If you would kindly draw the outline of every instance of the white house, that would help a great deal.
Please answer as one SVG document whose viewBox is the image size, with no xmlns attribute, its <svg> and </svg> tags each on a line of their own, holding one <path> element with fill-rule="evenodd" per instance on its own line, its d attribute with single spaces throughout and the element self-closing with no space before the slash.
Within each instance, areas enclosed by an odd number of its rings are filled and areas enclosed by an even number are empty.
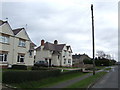
<svg viewBox="0 0 120 90">
<path fill-rule="evenodd" d="M 51 65 L 58 66 L 72 66 L 72 50 L 70 46 L 66 46 L 66 44 L 58 44 L 58 41 L 56 40 L 55 39 L 54 43 L 52 43 L 46 42 L 45 44 L 44 40 L 41 40 L 41 45 L 40 46 L 36 48 L 36 55 L 35 62 L 40 61 L 47 61 L 49 64 L 50 67 Z"/>
<path fill-rule="evenodd" d="M 6 65 L 10 64 L 11 65 L 16 64 L 20 64 L 29 66 L 34 64 L 34 49 L 35 45 L 30 39 L 24 28 L 20 28 L 18 29 L 12 30 L 8 22 L 6 21 L 4 21 L 0 20 L 0 64 L 2 65 Z"/>
</svg>

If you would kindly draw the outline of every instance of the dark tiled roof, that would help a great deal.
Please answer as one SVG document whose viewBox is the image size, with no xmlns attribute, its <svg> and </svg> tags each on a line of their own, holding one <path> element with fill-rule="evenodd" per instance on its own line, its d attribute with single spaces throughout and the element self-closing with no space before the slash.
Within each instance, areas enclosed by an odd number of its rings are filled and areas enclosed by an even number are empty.
<svg viewBox="0 0 120 90">
<path fill-rule="evenodd" d="M 0 26 L 4 24 L 5 23 L 7 23 L 7 21 L 4 21 L 0 20 Z"/>
<path fill-rule="evenodd" d="M 86 54 L 77 54 L 79 55 L 76 54 L 74 55 L 72 55 L 73 60 L 74 59 L 78 59 L 83 58 L 90 59 L 90 57 Z"/>
<path fill-rule="evenodd" d="M 80 59 L 81 55 L 79 53 L 78 55 L 76 54 L 71 56 L 73 57 L 71 58 L 76 59 Z"/>
<path fill-rule="evenodd" d="M 62 51 L 62 50 L 65 45 L 66 44 L 54 44 L 47 42 L 44 44 L 44 48 L 42 49 L 46 50 L 57 51 Z M 38 50 L 42 47 L 40 45 L 38 48 L 35 49 Z"/>
<path fill-rule="evenodd" d="M 66 44 L 54 44 L 47 42 L 44 44 L 44 49 L 47 50 L 58 51 L 62 51 L 62 50 L 65 45 Z"/>
<path fill-rule="evenodd" d="M 12 30 L 14 34 L 15 35 L 16 35 L 23 29 L 25 28 L 19 28 L 17 29 Z"/>
</svg>

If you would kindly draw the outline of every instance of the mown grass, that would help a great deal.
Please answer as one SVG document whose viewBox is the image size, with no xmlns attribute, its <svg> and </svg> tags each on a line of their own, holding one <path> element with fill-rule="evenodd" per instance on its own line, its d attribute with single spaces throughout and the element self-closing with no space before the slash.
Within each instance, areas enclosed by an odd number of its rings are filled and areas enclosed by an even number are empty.
<svg viewBox="0 0 120 90">
<path fill-rule="evenodd" d="M 43 79 L 39 81 L 35 81 L 25 82 L 16 84 L 12 84 L 10 85 L 18 88 L 43 88 L 48 87 L 52 85 L 54 85 L 58 83 L 63 82 L 67 80 L 74 79 L 72 78 L 80 77 L 86 74 L 87 73 L 77 72 L 75 73 L 69 74 L 56 77 L 51 77 L 44 79 Z"/>
<path fill-rule="evenodd" d="M 103 70 L 111 70 L 111 68 L 106 68 Z"/>
<path fill-rule="evenodd" d="M 93 76 L 91 76 L 85 79 L 73 84 L 74 85 L 71 85 L 65 88 L 74 88 L 72 89 L 77 88 L 86 88 L 91 84 L 101 77 L 107 73 L 108 72 L 99 72 L 97 73 Z"/>
</svg>

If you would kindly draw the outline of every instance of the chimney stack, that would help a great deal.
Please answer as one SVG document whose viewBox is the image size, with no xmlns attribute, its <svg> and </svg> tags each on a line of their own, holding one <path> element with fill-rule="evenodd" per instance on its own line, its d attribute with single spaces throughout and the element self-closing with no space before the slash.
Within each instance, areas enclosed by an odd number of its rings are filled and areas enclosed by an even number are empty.
<svg viewBox="0 0 120 90">
<path fill-rule="evenodd" d="M 54 44 L 58 44 L 58 41 L 56 40 L 55 39 Z"/>
<path fill-rule="evenodd" d="M 41 46 L 44 46 L 44 40 L 41 40 Z"/>
</svg>

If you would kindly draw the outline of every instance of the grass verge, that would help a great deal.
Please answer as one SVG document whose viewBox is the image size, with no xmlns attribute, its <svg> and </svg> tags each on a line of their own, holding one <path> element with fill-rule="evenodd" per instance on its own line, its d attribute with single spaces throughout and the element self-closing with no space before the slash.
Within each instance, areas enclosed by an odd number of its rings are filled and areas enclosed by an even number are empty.
<svg viewBox="0 0 120 90">
<path fill-rule="evenodd" d="M 65 88 L 86 88 L 91 84 L 101 77 L 107 73 L 108 72 L 99 72 L 97 73 L 93 76 L 91 76 L 87 78 L 76 83 Z"/>
<path fill-rule="evenodd" d="M 52 85 L 54 85 L 58 83 L 63 82 L 67 80 L 74 79 L 72 78 L 80 77 L 86 74 L 87 73 L 78 72 L 76 73 L 74 73 L 60 76 L 56 77 L 51 77 L 44 79 L 43 79 L 39 81 L 35 81 L 25 82 L 17 84 L 12 84 L 10 85 L 18 88 L 43 88 L 48 87 Z"/>
</svg>

